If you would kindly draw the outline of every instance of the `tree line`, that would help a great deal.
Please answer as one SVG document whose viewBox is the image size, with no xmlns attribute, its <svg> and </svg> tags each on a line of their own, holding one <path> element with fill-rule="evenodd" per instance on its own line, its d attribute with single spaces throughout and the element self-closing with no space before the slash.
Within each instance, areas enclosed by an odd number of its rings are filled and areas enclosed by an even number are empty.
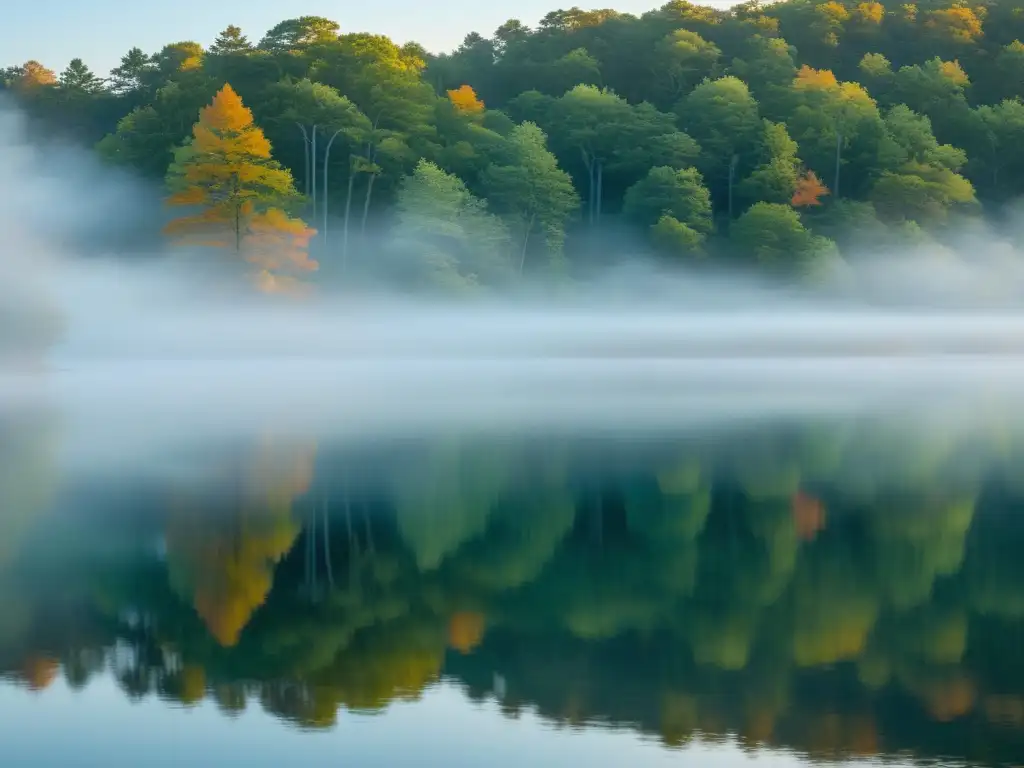
<svg viewBox="0 0 1024 768">
<path fill-rule="evenodd" d="M 561 275 L 586 271 L 614 252 L 636 253 L 673 263 L 748 264 L 773 272 L 806 274 L 845 255 L 934 246 L 983 218 L 998 222 L 1024 185 L 1024 2 L 907 2 L 789 0 L 765 6 L 754 0 L 724 11 L 674 0 L 643 15 L 573 9 L 550 12 L 535 29 L 511 19 L 487 37 L 471 32 L 456 51 L 434 55 L 415 43 L 398 45 L 384 36 L 340 31 L 338 23 L 317 16 L 282 21 L 255 43 L 231 25 L 207 49 L 195 42 L 175 42 L 152 54 L 133 47 L 105 79 L 76 58 L 59 75 L 34 61 L 6 69 L 0 78 L 44 132 L 95 146 L 104 159 L 155 179 L 169 178 L 179 201 L 193 206 L 204 230 L 221 230 L 203 244 L 242 254 L 264 284 L 289 287 L 317 266 L 454 290 L 510 285 L 527 272 Z M 200 111 L 219 105 L 222 123 L 196 124 Z M 222 182 L 248 174 L 251 182 L 229 193 Z M 236 143 L 242 130 L 263 136 L 258 145 Z M 198 158 L 198 129 L 210 143 Z"/>
</svg>

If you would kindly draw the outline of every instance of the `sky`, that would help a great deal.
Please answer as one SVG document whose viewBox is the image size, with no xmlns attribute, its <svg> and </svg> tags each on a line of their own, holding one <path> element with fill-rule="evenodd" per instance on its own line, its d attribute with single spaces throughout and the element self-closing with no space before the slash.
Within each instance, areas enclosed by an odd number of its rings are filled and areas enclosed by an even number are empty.
<svg viewBox="0 0 1024 768">
<path fill-rule="evenodd" d="M 710 744 L 698 738 L 681 749 L 664 749 L 658 742 L 625 729 L 558 729 L 528 710 L 515 718 L 504 717 L 493 699 L 479 705 L 469 701 L 460 687 L 448 684 L 430 687 L 417 702 L 394 702 L 379 716 L 341 710 L 335 728 L 314 732 L 291 727 L 252 705 L 234 718 L 225 717 L 209 699 L 193 707 L 174 706 L 152 695 L 138 702 L 129 700 L 108 675 L 93 679 L 83 691 L 73 691 L 60 679 L 43 691 L 34 693 L 0 682 L 0 715 L 5 726 L 4 751 L 17 765 L 134 767 L 142 754 L 148 767 L 159 768 L 187 765 L 243 765 L 254 767 L 292 765 L 358 765 L 373 768 L 400 765 L 442 765 L 452 768 L 474 768 L 479 765 L 557 767 L 569 765 L 632 765 L 644 768 L 810 768 L 808 763 L 785 751 L 741 748 L 735 744 Z"/>
<path fill-rule="evenodd" d="M 278 21 L 305 15 L 325 16 L 340 23 L 342 31 L 383 33 L 400 43 L 416 40 L 433 52 L 454 49 L 469 31 L 478 31 L 487 36 L 507 18 L 517 18 L 532 26 L 553 8 L 578 6 L 586 9 L 608 7 L 636 15 L 662 5 L 665 0 L 605 0 L 601 3 L 578 0 L 446 0 L 430 3 L 419 0 L 368 0 L 362 3 L 339 0 L 308 0 L 298 3 L 275 0 L 179 0 L 163 3 L 129 0 L 47 0 L 44 13 L 36 3 L 17 1 L 4 9 L 4 23 L 0 28 L 0 68 L 34 59 L 59 72 L 71 58 L 80 57 L 98 74 L 106 74 L 129 48 L 137 46 L 152 54 L 170 41 L 193 40 L 208 46 L 220 31 L 230 24 L 238 25 L 254 43 Z M 703 0 L 708 5 L 729 6 L 728 0 Z"/>
</svg>

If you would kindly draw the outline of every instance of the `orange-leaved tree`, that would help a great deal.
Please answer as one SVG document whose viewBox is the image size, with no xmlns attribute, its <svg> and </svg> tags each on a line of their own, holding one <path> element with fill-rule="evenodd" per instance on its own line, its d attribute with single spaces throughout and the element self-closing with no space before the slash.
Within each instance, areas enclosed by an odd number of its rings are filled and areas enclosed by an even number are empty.
<svg viewBox="0 0 1024 768">
<path fill-rule="evenodd" d="M 184 497 L 174 500 L 166 532 L 168 559 L 172 586 L 179 595 L 191 602 L 213 638 L 225 648 L 236 645 L 255 611 L 263 604 L 272 587 L 277 563 L 291 550 L 300 532 L 300 522 L 293 508 L 295 500 L 307 492 L 312 482 L 316 448 L 311 444 L 280 443 L 266 438 L 244 463 L 227 467 L 227 476 L 231 478 L 233 509 L 231 513 L 211 517 L 204 499 Z"/>
<path fill-rule="evenodd" d="M 448 98 L 457 111 L 464 114 L 473 115 L 478 114 L 483 112 L 485 108 L 484 102 L 479 99 L 474 89 L 470 86 L 465 84 L 456 89 L 447 91 Z"/>
<path fill-rule="evenodd" d="M 251 218 L 248 231 L 242 241 L 242 249 L 246 259 L 257 271 L 255 276 L 258 287 L 267 293 L 286 293 L 295 295 L 303 293 L 303 285 L 296 275 L 290 273 L 316 271 L 320 265 L 308 255 L 309 242 L 317 232 L 299 219 L 290 217 L 280 209 L 272 208 Z"/>
<path fill-rule="evenodd" d="M 795 207 L 809 207 L 821 205 L 820 198 L 829 194 L 829 189 L 821 182 L 813 171 L 809 171 L 798 179 L 790 204 Z"/>
<path fill-rule="evenodd" d="M 166 180 L 171 191 L 167 201 L 168 205 L 193 209 L 166 225 L 165 232 L 185 244 L 218 248 L 233 252 L 253 268 L 258 284 L 267 289 L 296 281 L 291 272 L 306 272 L 316 269 L 317 264 L 308 257 L 306 249 L 315 232 L 298 219 L 289 216 L 284 210 L 299 199 L 291 174 L 272 159 L 270 142 L 254 123 L 252 114 L 229 84 L 225 85 L 216 95 L 212 103 L 202 109 L 189 139 L 177 150 Z"/>
</svg>

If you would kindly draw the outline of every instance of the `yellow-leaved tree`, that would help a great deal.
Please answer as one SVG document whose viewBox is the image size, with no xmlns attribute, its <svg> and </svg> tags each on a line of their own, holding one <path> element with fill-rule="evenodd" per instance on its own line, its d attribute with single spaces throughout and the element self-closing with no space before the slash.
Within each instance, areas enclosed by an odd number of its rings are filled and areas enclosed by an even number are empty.
<svg viewBox="0 0 1024 768">
<path fill-rule="evenodd" d="M 484 102 L 479 99 L 474 89 L 470 86 L 465 84 L 456 89 L 447 91 L 448 98 L 458 112 L 469 115 L 475 115 L 483 113 L 485 109 Z"/>
<path fill-rule="evenodd" d="M 225 648 L 236 645 L 255 611 L 263 604 L 272 587 L 277 563 L 291 550 L 300 532 L 301 524 L 293 509 L 295 500 L 307 492 L 312 482 L 316 448 L 311 444 L 280 443 L 267 438 L 240 464 L 228 464 L 225 483 L 234 509 L 224 509 L 225 497 L 218 493 L 216 500 L 218 514 L 213 514 L 205 499 L 185 496 L 174 499 L 166 532 L 166 539 L 171 582 L 176 592 L 191 603 L 215 640 Z"/>
<path fill-rule="evenodd" d="M 308 244 L 316 232 L 299 219 L 289 216 L 285 209 L 299 199 L 291 174 L 272 159 L 270 142 L 254 123 L 252 114 L 229 84 L 225 85 L 216 95 L 211 104 L 201 110 L 190 139 L 176 151 L 174 161 L 168 170 L 167 181 L 171 193 L 167 200 L 168 205 L 192 209 L 166 226 L 165 233 L 185 245 L 210 247 L 232 252 L 249 266 L 254 280 L 262 290 L 291 292 L 301 286 L 297 275 L 316 270 L 319 265 L 307 255 Z"/>
</svg>

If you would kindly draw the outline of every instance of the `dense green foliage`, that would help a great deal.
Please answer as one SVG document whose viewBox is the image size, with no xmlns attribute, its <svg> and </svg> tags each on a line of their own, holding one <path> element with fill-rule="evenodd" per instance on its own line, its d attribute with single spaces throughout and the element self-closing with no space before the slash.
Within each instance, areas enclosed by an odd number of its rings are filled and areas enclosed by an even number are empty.
<svg viewBox="0 0 1024 768">
<path fill-rule="evenodd" d="M 672 747 L 699 733 L 793 748 L 819 756 L 902 752 L 984 764 L 1018 756 L 1024 739 L 1024 672 L 1019 653 L 1024 620 L 1021 434 L 998 425 L 967 432 L 865 421 L 767 425 L 688 439 L 615 440 L 453 437 L 364 448 L 263 440 L 239 451 L 209 451 L 203 459 L 210 485 L 180 479 L 64 487 L 67 505 L 50 499 L 54 440 L 38 414 L 4 422 L 14 461 L 7 483 L 0 553 L 0 676 L 40 689 L 61 673 L 74 688 L 106 670 L 132 699 L 154 695 L 191 704 L 210 697 L 229 714 L 251 702 L 305 727 L 330 727 L 343 709 L 378 710 L 397 700 L 415 698 L 439 678 L 459 682 L 473 698 L 496 696 L 510 717 L 528 706 L 561 723 L 613 722 L 644 730 Z M 493 686 L 495 669 L 507 679 L 504 691 Z"/>
<path fill-rule="evenodd" d="M 1018 0 L 883 2 L 792 0 L 764 6 L 752 1 L 723 11 L 674 0 L 639 17 L 610 11 L 552 11 L 533 30 L 512 19 L 488 37 L 472 32 L 455 52 L 437 55 L 369 33 L 339 33 L 338 24 L 315 16 L 283 21 L 256 43 L 231 26 L 206 49 L 194 42 L 171 43 L 152 55 L 133 48 L 104 81 L 77 58 L 59 75 L 34 62 L 4 70 L 1 80 L 38 122 L 39 130 L 95 146 L 109 160 L 160 180 L 202 108 L 226 82 L 237 91 L 274 147 L 274 154 L 310 197 L 306 220 L 315 225 L 341 218 L 312 245 L 327 274 L 334 268 L 386 269 L 413 261 L 408 279 L 456 288 L 502 285 L 524 271 L 591 267 L 618 244 L 676 262 L 759 263 L 786 274 L 835 257 L 916 244 L 943 243 L 966 221 L 984 214 L 995 223 L 1024 187 L 1024 4 Z M 311 168 L 298 123 L 319 128 L 316 161 Z M 442 191 L 426 210 L 410 210 L 430 187 Z M 381 242 L 367 237 L 380 231 L 394 258 L 378 259 Z M 476 236 L 483 237 L 478 255 L 466 253 Z M 412 223 L 424 227 L 425 237 L 409 236 Z M 324 147 L 337 131 L 328 161 Z"/>
</svg>

